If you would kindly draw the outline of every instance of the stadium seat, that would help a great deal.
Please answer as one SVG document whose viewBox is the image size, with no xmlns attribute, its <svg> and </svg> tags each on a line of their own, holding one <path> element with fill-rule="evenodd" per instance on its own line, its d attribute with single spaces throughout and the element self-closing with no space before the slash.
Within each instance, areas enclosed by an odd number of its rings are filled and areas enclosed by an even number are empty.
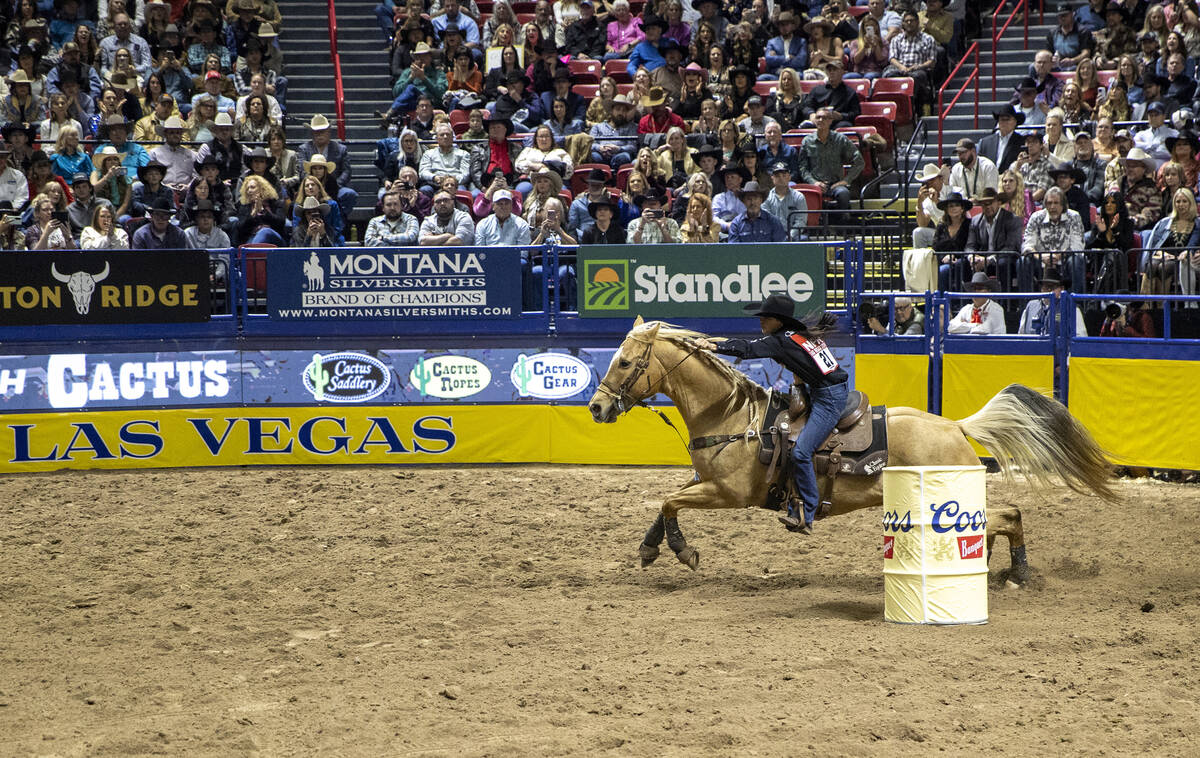
<svg viewBox="0 0 1200 758">
<path fill-rule="evenodd" d="M 1073 71 L 1061 71 L 1051 72 L 1052 76 L 1060 81 L 1065 83 L 1071 81 L 1075 72 Z"/>
<path fill-rule="evenodd" d="M 626 82 L 619 82 L 617 85 L 617 90 L 618 94 L 628 95 L 632 92 L 633 88 L 633 83 L 628 81 Z"/>
<path fill-rule="evenodd" d="M 894 77 L 890 78 L 880 78 L 875 81 L 872 91 L 872 101 L 890 101 L 896 103 L 898 107 L 896 124 L 901 125 L 912 123 L 914 114 L 913 99 L 915 92 L 915 81 L 909 77 Z"/>
<path fill-rule="evenodd" d="M 616 177 L 616 185 L 619 190 L 624 191 L 626 186 L 629 175 L 633 172 L 634 168 L 633 164 L 631 163 L 620 167 L 617 172 Z"/>
<path fill-rule="evenodd" d="M 873 152 L 866 145 L 864 141 L 867 136 L 877 134 L 876 129 L 872 126 L 857 126 L 853 127 L 843 127 L 836 130 L 852 140 L 858 148 L 864 159 L 864 167 L 860 177 L 864 180 L 869 180 L 876 175 Z"/>
<path fill-rule="evenodd" d="M 856 91 L 860 101 L 859 103 L 870 100 L 872 80 L 864 78 L 860 79 L 845 79 L 844 82 L 849 86 Z"/>
<path fill-rule="evenodd" d="M 761 96 L 769 96 L 774 94 L 778 85 L 778 80 L 768 80 L 766 81 L 757 81 L 753 86 L 754 91 Z"/>
<path fill-rule="evenodd" d="M 598 94 L 599 85 L 590 83 L 586 84 L 573 84 L 571 90 L 571 91 L 588 100 L 596 98 Z"/>
<path fill-rule="evenodd" d="M 515 13 L 517 20 L 520 25 L 523 25 L 534 19 L 535 14 L 532 11 L 527 13 Z"/>
<path fill-rule="evenodd" d="M 476 0 L 476 4 L 481 14 L 490 14 L 493 10 L 493 0 Z"/>
<path fill-rule="evenodd" d="M 889 149 L 893 148 L 895 141 L 894 123 L 897 113 L 897 105 L 892 102 L 883 102 L 868 101 L 860 103 L 861 115 L 856 118 L 854 125 L 872 127 L 886 140 Z"/>
<path fill-rule="evenodd" d="M 632 79 L 628 73 L 628 60 L 617 59 L 605 62 L 604 67 L 605 75 L 609 76 L 619 83 L 631 83 Z"/>
<path fill-rule="evenodd" d="M 587 73 L 594 74 L 598 79 L 603 73 L 603 68 L 601 62 L 593 60 L 571 60 L 568 65 L 569 70 L 576 76 Z"/>
<path fill-rule="evenodd" d="M 816 129 L 795 129 L 784 133 L 783 140 L 786 144 L 791 145 L 798 148 L 802 144 L 803 140 L 807 135 L 816 133 Z"/>
<path fill-rule="evenodd" d="M 1107 70 L 1103 71 L 1097 71 L 1097 78 L 1101 86 L 1107 88 L 1111 87 L 1112 82 L 1116 79 L 1118 72 L 1115 70 Z"/>
<path fill-rule="evenodd" d="M 825 82 L 821 80 L 805 80 L 803 79 L 799 81 L 799 88 L 802 95 L 806 95 L 820 85 L 825 84 Z"/>
<path fill-rule="evenodd" d="M 239 246 L 244 262 L 244 272 L 247 296 L 247 303 L 256 311 L 265 311 L 266 307 L 267 287 L 267 250 L 276 248 L 276 246 L 268 243 L 256 243 Z"/>
<path fill-rule="evenodd" d="M 608 165 L 597 163 L 583 163 L 576 167 L 571 179 L 571 189 L 574 195 L 578 196 L 587 190 L 587 176 L 594 168 L 603 171 L 606 177 L 606 181 L 612 180 L 612 170 Z"/>
<path fill-rule="evenodd" d="M 857 19 L 859 19 L 869 11 L 868 6 L 850 5 L 846 10 L 848 14 Z"/>
<path fill-rule="evenodd" d="M 819 227 L 821 224 L 821 211 L 823 208 L 823 194 L 819 186 L 807 184 L 793 184 L 792 187 L 798 190 L 804 197 L 809 210 L 807 222 L 807 226 L 812 227 Z"/>
<path fill-rule="evenodd" d="M 563 202 L 564 208 L 570 209 L 569 208 L 573 200 L 573 193 L 568 189 L 564 187 L 560 192 L 558 196 L 561 201 Z"/>
<path fill-rule="evenodd" d="M 469 127 L 469 116 L 468 112 L 460 109 L 455 109 L 448 114 L 449 121 L 454 131 L 455 135 L 462 135 Z"/>
</svg>

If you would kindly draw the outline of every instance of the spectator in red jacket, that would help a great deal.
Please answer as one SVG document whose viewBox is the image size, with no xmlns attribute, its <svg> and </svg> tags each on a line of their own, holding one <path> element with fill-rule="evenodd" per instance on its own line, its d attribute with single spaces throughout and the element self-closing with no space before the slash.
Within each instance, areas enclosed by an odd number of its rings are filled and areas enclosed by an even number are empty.
<svg viewBox="0 0 1200 758">
<path fill-rule="evenodd" d="M 662 87 L 651 87 L 649 93 L 642 101 L 642 105 L 651 111 L 638 122 L 638 134 L 664 134 L 672 127 L 677 126 L 687 132 L 687 126 L 681 117 L 673 113 L 667 105 L 667 93 Z"/>
</svg>

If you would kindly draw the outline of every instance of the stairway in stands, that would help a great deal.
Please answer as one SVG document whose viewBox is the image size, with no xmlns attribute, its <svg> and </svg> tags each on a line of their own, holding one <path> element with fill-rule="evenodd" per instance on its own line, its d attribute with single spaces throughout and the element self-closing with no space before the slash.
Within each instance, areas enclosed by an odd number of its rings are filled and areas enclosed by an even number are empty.
<svg viewBox="0 0 1200 758">
<path fill-rule="evenodd" d="M 291 0 L 281 5 L 284 28 L 278 39 L 285 58 L 286 72 L 288 77 L 287 120 L 286 127 L 290 143 L 297 144 L 310 138 L 307 125 L 313 114 L 322 113 L 332 121 L 334 117 L 334 70 L 330 57 L 328 13 L 326 0 Z"/>
</svg>

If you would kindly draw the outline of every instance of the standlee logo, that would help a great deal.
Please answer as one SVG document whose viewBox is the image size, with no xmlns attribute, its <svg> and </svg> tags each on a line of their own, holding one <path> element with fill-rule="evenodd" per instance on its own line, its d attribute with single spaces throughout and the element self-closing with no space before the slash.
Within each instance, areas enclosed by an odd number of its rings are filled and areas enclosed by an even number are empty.
<svg viewBox="0 0 1200 758">
<path fill-rule="evenodd" d="M 352 403 L 364 402 L 380 396 L 391 384 L 391 371 L 384 363 L 369 355 L 350 352 L 340 352 L 326 355 L 314 354 L 312 360 L 306 367 L 303 374 L 303 384 L 317 402 Z"/>
<path fill-rule="evenodd" d="M 960 558 L 964 560 L 971 559 L 975 559 L 984 557 L 984 547 L 985 535 L 971 535 L 957 537 Z"/>
<path fill-rule="evenodd" d="M 465 356 L 449 355 L 441 355 L 430 358 L 420 358 L 410 373 L 410 382 L 422 395 L 448 399 L 461 399 L 478 393 L 487 387 L 491 380 L 491 373 L 487 366 L 481 362 Z"/>
<path fill-rule="evenodd" d="M 884 559 L 893 559 L 894 550 L 895 536 L 884 536 L 883 541 Z"/>
<path fill-rule="evenodd" d="M 510 379 L 521 397 L 531 396 L 542 399 L 563 399 L 571 397 L 582 391 L 590 384 L 592 372 L 585 362 L 572 355 L 560 353 L 540 353 L 528 356 L 524 354 L 519 355 L 510 372 Z"/>
<path fill-rule="evenodd" d="M 46 377 L 46 392 L 50 405 L 55 408 L 82 408 L 90 401 L 138 401 L 148 396 L 157 400 L 171 398 L 173 393 L 184 398 L 224 398 L 229 394 L 228 365 L 226 360 L 153 361 L 130 361 L 116 364 L 116 369 L 109 361 L 100 361 L 89 366 L 86 354 L 62 354 L 49 356 Z"/>
<path fill-rule="evenodd" d="M 984 510 L 968 511 L 957 502 L 952 500 L 939 505 L 930 503 L 930 508 L 933 514 L 931 522 L 932 529 L 937 533 L 976 531 L 985 530 L 987 522 Z"/>
<path fill-rule="evenodd" d="M 629 293 L 628 260 L 594 260 L 585 262 L 585 300 L 588 308 L 594 310 L 626 310 L 629 306 Z"/>
</svg>

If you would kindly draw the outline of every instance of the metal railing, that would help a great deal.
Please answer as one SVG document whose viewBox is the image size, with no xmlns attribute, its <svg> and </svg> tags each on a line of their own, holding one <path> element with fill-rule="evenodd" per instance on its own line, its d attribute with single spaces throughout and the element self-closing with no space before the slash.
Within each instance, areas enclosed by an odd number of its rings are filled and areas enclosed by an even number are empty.
<svg viewBox="0 0 1200 758">
<path fill-rule="evenodd" d="M 330 50 L 331 58 L 334 68 L 335 92 L 335 108 L 337 123 L 338 139 L 345 140 L 345 101 L 343 79 L 337 41 L 338 35 L 337 17 L 334 0 L 328 0 L 328 18 L 330 38 Z"/>
<path fill-rule="evenodd" d="M 1009 0 L 1001 0 L 992 16 L 992 98 L 996 98 L 997 92 L 998 52 L 999 40 L 1014 22 L 1019 14 L 1023 16 L 1024 32 L 1024 48 L 1028 48 L 1029 34 L 1028 0 L 1019 0 L 1001 27 L 999 23 L 1000 14 Z"/>
<path fill-rule="evenodd" d="M 979 45 L 976 40 L 967 50 L 962 58 L 947 77 L 945 82 L 938 92 L 938 162 L 943 163 L 944 133 L 944 122 L 946 117 L 955 106 L 970 86 L 974 83 L 975 96 L 974 101 L 974 120 L 973 125 L 975 129 L 979 129 L 979 104 L 980 94 Z M 974 70 L 970 73 L 956 92 L 948 105 L 944 103 L 946 89 L 962 67 L 973 54 L 974 60 Z"/>
</svg>

